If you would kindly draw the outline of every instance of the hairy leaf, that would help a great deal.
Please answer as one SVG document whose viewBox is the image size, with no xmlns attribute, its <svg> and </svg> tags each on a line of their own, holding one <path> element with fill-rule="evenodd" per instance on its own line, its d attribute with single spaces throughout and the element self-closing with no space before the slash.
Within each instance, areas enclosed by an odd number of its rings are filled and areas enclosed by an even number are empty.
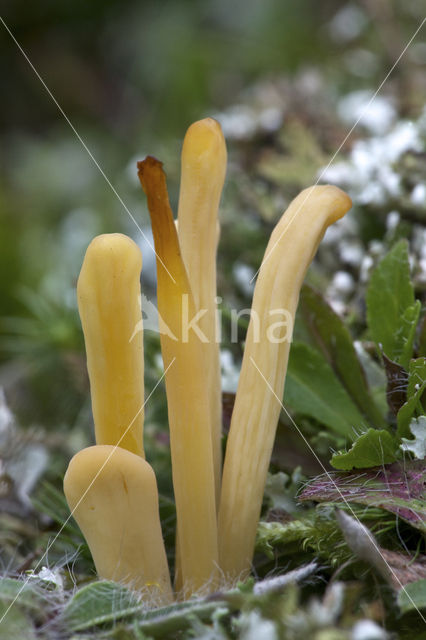
<svg viewBox="0 0 426 640">
<path fill-rule="evenodd" d="M 33 640 L 39 636 L 35 628 L 47 622 L 58 603 L 56 595 L 43 588 L 38 580 L 34 579 L 20 580 L 6 577 L 2 577 L 0 581 L 0 639 Z"/>
<path fill-rule="evenodd" d="M 4 577 L 0 581 L 0 601 L 3 605 L 8 606 L 12 604 L 19 608 L 30 610 L 35 614 L 37 619 L 43 619 L 45 614 L 43 605 L 44 601 L 44 595 L 37 583 L 30 581 L 21 581 L 16 579 Z"/>
<path fill-rule="evenodd" d="M 21 640 L 36 640 L 39 635 L 29 615 L 23 610 L 14 605 L 11 609 L 8 610 L 8 606 L 0 600 L 0 616 L 1 624 L 0 637 L 6 639 L 13 638 Z"/>
<path fill-rule="evenodd" d="M 426 531 L 426 504 L 424 492 L 424 485 L 426 477 L 426 470 L 423 462 L 416 461 L 412 462 L 406 461 L 403 465 L 399 462 L 370 469 L 365 469 L 350 473 L 338 472 L 330 472 L 316 478 L 305 488 L 299 497 L 300 500 L 312 500 L 320 502 L 335 502 L 340 503 L 346 501 L 379 507 L 396 514 L 402 519 L 422 531 Z"/>
<path fill-rule="evenodd" d="M 349 451 L 337 453 L 332 456 L 331 463 L 336 469 L 345 470 L 350 470 L 353 468 L 366 468 L 388 463 L 395 461 L 395 455 L 397 448 L 394 437 L 387 430 L 379 430 L 369 429 L 366 433 L 362 434 L 354 443 Z"/>
<path fill-rule="evenodd" d="M 72 631 L 81 631 L 101 624 L 110 623 L 140 612 L 142 607 L 139 599 L 127 588 L 117 583 L 108 581 L 97 581 L 83 587 L 77 591 L 64 610 L 63 617 L 68 629 Z"/>
<path fill-rule="evenodd" d="M 87 630 L 102 625 L 116 626 L 117 621 L 131 619 L 132 628 L 135 623 L 141 631 L 151 636 L 166 638 L 171 636 L 174 632 L 183 630 L 190 626 L 190 618 L 195 614 L 202 619 L 209 619 L 218 606 L 225 603 L 220 601 L 210 602 L 203 599 L 197 599 L 164 607 L 148 609 L 156 603 L 146 603 L 142 594 L 136 594 L 129 589 L 117 583 L 109 581 L 96 581 L 82 588 L 76 593 L 67 605 L 62 615 L 62 621 L 68 630 L 76 632 Z"/>
</svg>

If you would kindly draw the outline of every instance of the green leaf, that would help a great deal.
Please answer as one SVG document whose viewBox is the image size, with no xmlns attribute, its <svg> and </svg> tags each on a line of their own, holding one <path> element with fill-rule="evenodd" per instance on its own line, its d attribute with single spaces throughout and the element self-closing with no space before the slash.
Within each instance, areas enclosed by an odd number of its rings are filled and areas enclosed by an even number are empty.
<svg viewBox="0 0 426 640">
<path fill-rule="evenodd" d="M 426 381 L 417 391 L 400 409 L 397 416 L 397 429 L 396 436 L 399 441 L 404 437 L 409 438 L 411 434 L 409 427 L 412 418 L 419 404 L 420 397 L 422 396 L 426 387 Z"/>
<path fill-rule="evenodd" d="M 398 339 L 400 339 L 402 344 L 402 353 L 399 360 L 403 366 L 407 366 L 413 354 L 413 349 L 417 326 L 419 320 L 421 308 L 421 304 L 420 300 L 416 300 L 415 303 L 406 309 L 401 319 L 401 325 L 398 334 Z"/>
<path fill-rule="evenodd" d="M 386 389 L 387 381 L 386 374 L 383 368 L 373 356 L 369 353 L 361 342 L 355 342 L 357 354 L 358 357 L 365 373 L 370 393 L 375 403 L 379 408 L 382 415 L 387 416 L 388 410 L 388 404 L 386 396 Z"/>
<path fill-rule="evenodd" d="M 363 369 L 359 360 L 349 331 L 341 319 L 333 310 L 323 297 L 308 285 L 303 285 L 299 303 L 300 310 L 313 338 L 349 394 L 365 417 L 372 426 L 385 427 L 384 417 L 371 396 Z"/>
<path fill-rule="evenodd" d="M 419 333 L 418 340 L 418 352 L 419 356 L 426 357 L 426 315 L 423 315 L 420 321 Z"/>
<path fill-rule="evenodd" d="M 416 411 L 423 413 L 423 408 L 421 403 L 422 397 L 425 392 L 426 386 L 426 358 L 422 357 L 410 360 L 408 381 L 407 388 L 407 401 L 400 409 L 397 415 L 397 437 L 400 441 L 403 438 L 411 438 L 411 434 L 409 426 L 412 419 Z"/>
<path fill-rule="evenodd" d="M 8 610 L 8 606 L 1 601 L 0 602 L 0 617 L 1 623 L 0 638 L 16 638 L 20 640 L 36 640 L 38 634 L 29 616 L 23 611 L 16 606 L 14 606 Z"/>
<path fill-rule="evenodd" d="M 426 609 L 426 579 L 422 579 L 408 584 L 398 592 L 398 603 L 402 613 L 407 613 L 419 609 Z"/>
<path fill-rule="evenodd" d="M 19 640 L 35 640 L 37 635 L 35 627 L 45 623 L 51 613 L 52 606 L 55 602 L 54 598 L 51 604 L 35 581 L 29 580 L 20 580 L 6 577 L 2 577 L 0 581 L 0 638 L 19 638 Z"/>
<path fill-rule="evenodd" d="M 18 607 L 31 611 L 35 614 L 40 614 L 44 615 L 43 600 L 43 596 L 39 588 L 29 580 L 25 581 L 5 577 L 0 580 L 0 602 L 9 605 L 13 603 Z"/>
<path fill-rule="evenodd" d="M 410 439 L 402 438 L 402 443 L 400 446 L 402 450 L 411 452 L 417 459 L 422 460 L 426 457 L 426 416 L 421 416 L 416 420 L 415 418 L 410 424 L 410 430 L 415 439 Z"/>
<path fill-rule="evenodd" d="M 422 357 L 411 360 L 409 366 L 409 375 L 407 391 L 407 397 L 409 398 L 415 394 L 418 389 L 426 380 L 426 357 Z"/>
<path fill-rule="evenodd" d="M 410 279 L 410 273 L 408 257 L 408 244 L 406 240 L 400 240 L 381 261 L 372 274 L 366 295 L 367 309 L 367 321 L 371 336 L 377 344 L 381 344 L 387 356 L 407 368 L 412 352 L 414 334 L 420 311 L 420 302 L 415 302 L 413 286 Z"/>
<path fill-rule="evenodd" d="M 140 612 L 142 607 L 139 599 L 127 588 L 117 583 L 109 581 L 98 581 L 85 586 L 77 591 L 64 610 L 63 617 L 69 630 L 74 631 L 81 631 L 101 624 L 112 623 L 118 620 Z"/>
<path fill-rule="evenodd" d="M 354 436 L 354 428 L 365 424 L 365 420 L 338 379 L 330 366 L 317 351 L 302 343 L 293 343 L 291 348 L 284 397 L 284 404 L 300 414 L 314 418 L 337 433 L 353 440 Z"/>
<path fill-rule="evenodd" d="M 395 455 L 397 447 L 394 437 L 387 430 L 379 430 L 369 429 L 366 433 L 362 434 L 355 442 L 349 452 L 337 453 L 332 456 L 331 463 L 336 469 L 349 471 L 353 468 L 366 468 L 386 464 L 395 461 Z"/>
<path fill-rule="evenodd" d="M 62 614 L 62 625 L 67 631 L 80 632 L 99 626 L 117 628 L 117 622 L 122 621 L 124 627 L 128 623 L 133 631 L 136 627 L 142 634 L 146 633 L 148 637 L 154 636 L 164 638 L 175 637 L 190 626 L 191 618 L 195 615 L 202 620 L 209 620 L 219 606 L 226 606 L 225 602 L 218 599 L 212 602 L 202 599 L 196 599 L 159 608 L 149 609 L 141 594 L 136 594 L 120 584 L 110 581 L 96 581 L 80 589 L 69 602 Z"/>
</svg>

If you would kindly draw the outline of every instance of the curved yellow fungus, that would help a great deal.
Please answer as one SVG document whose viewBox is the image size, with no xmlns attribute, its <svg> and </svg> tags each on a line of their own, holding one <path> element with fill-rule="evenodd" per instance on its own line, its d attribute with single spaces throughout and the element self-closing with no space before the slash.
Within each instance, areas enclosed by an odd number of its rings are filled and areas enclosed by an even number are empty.
<svg viewBox="0 0 426 640">
<path fill-rule="evenodd" d="M 343 216 L 351 207 L 351 200 L 344 192 L 334 186 L 314 186 L 301 192 L 292 202 L 272 233 L 260 270 L 254 293 L 251 316 L 225 457 L 218 525 L 220 567 L 229 581 L 245 577 L 250 569 L 265 483 L 281 406 L 293 323 L 301 287 L 307 269 L 328 226 Z"/>
<path fill-rule="evenodd" d="M 173 599 L 169 573 L 159 517 L 158 494 L 155 475 L 149 464 L 141 457 L 121 448 L 108 445 L 97 445 L 82 450 L 72 458 L 64 479 L 64 491 L 70 508 L 87 542 L 100 577 L 121 582 L 143 593 L 156 606 L 170 603 Z"/>
</svg>

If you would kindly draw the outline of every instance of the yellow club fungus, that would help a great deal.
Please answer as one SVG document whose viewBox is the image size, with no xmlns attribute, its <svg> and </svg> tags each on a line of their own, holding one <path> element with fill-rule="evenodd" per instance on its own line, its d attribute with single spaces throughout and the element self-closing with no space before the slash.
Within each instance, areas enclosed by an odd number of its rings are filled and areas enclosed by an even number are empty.
<svg viewBox="0 0 426 640">
<path fill-rule="evenodd" d="M 210 402 L 213 453 L 215 474 L 216 498 L 218 504 L 220 492 L 222 415 L 221 383 L 219 349 L 219 333 L 217 324 L 216 285 L 216 257 L 218 238 L 218 208 L 225 178 L 227 157 L 225 140 L 219 123 L 210 117 L 191 124 L 185 136 L 181 158 L 181 177 L 178 214 L 178 229 L 179 243 L 191 287 L 196 309 L 205 311 L 198 325 L 208 340 L 204 345 L 204 355 L 207 371 L 207 384 Z"/>
<path fill-rule="evenodd" d="M 156 606 L 168 604 L 173 600 L 171 584 L 159 517 L 158 494 L 155 474 L 146 460 L 122 448 L 109 445 L 98 445 L 81 450 L 72 458 L 64 479 L 64 491 L 70 508 L 88 543 L 99 577 L 124 583 L 139 591 Z"/>
<path fill-rule="evenodd" d="M 259 273 L 255 288 L 250 322 L 247 334 L 241 371 L 232 417 L 224 464 L 218 525 L 220 566 L 227 579 L 232 580 L 245 577 L 249 572 L 252 560 L 256 533 L 268 469 L 280 411 L 280 400 L 283 395 L 292 328 L 302 283 L 307 269 L 328 226 L 343 216 L 351 206 L 351 200 L 344 192 L 334 186 L 314 186 L 303 191 L 294 199 L 272 233 Z"/>
<path fill-rule="evenodd" d="M 142 262 L 141 250 L 130 238 L 121 234 L 104 234 L 95 238 L 87 249 L 78 281 L 77 290 L 78 304 L 85 340 L 96 440 L 97 444 L 116 444 L 120 441 L 120 446 L 143 457 L 144 387 L 143 335 L 140 301 L 140 277 Z"/>
<path fill-rule="evenodd" d="M 203 357 L 203 336 L 196 324 L 197 313 L 186 271 L 181 255 L 177 233 L 169 202 L 165 177 L 161 163 L 154 158 L 148 157 L 138 164 L 138 175 L 147 197 L 157 256 L 157 295 L 159 314 L 168 331 L 160 329 L 161 348 L 164 361 L 171 447 L 173 484 L 175 496 L 179 537 L 179 555 L 182 574 L 182 588 L 185 598 L 196 591 L 213 589 L 217 583 L 218 565 L 217 528 L 211 428 L 210 402 L 207 381 L 206 364 Z"/>
</svg>

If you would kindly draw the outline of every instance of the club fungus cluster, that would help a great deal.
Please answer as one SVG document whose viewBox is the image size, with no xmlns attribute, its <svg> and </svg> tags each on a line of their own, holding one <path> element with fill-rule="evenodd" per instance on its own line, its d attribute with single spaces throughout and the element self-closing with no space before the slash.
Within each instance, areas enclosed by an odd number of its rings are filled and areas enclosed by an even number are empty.
<svg viewBox="0 0 426 640">
<path fill-rule="evenodd" d="M 138 175 L 148 201 L 157 258 L 157 288 L 161 344 L 167 396 L 173 482 L 177 516 L 175 582 L 172 588 L 159 517 L 157 484 L 153 469 L 145 458 L 143 443 L 144 399 L 143 333 L 140 303 L 141 252 L 134 242 L 122 234 L 100 235 L 87 248 L 77 287 L 78 303 L 85 339 L 97 445 L 82 450 L 71 460 L 63 483 L 68 504 L 88 543 L 100 577 L 126 583 L 159 604 L 168 604 L 176 597 L 187 598 L 196 593 L 207 593 L 247 576 L 251 567 L 257 526 L 284 386 L 291 336 L 286 322 L 277 323 L 276 309 L 284 310 L 293 321 L 303 279 L 327 227 L 345 214 L 352 204 L 347 194 L 332 186 L 314 186 L 303 191 L 290 205 L 274 229 L 257 278 L 239 382 L 222 471 L 221 393 L 216 304 L 216 253 L 218 238 L 218 208 L 226 170 L 226 147 L 220 125 L 210 118 L 194 123 L 187 132 L 183 146 L 178 220 L 176 224 L 169 202 L 163 165 L 152 156 L 138 163 Z"/>
</svg>

